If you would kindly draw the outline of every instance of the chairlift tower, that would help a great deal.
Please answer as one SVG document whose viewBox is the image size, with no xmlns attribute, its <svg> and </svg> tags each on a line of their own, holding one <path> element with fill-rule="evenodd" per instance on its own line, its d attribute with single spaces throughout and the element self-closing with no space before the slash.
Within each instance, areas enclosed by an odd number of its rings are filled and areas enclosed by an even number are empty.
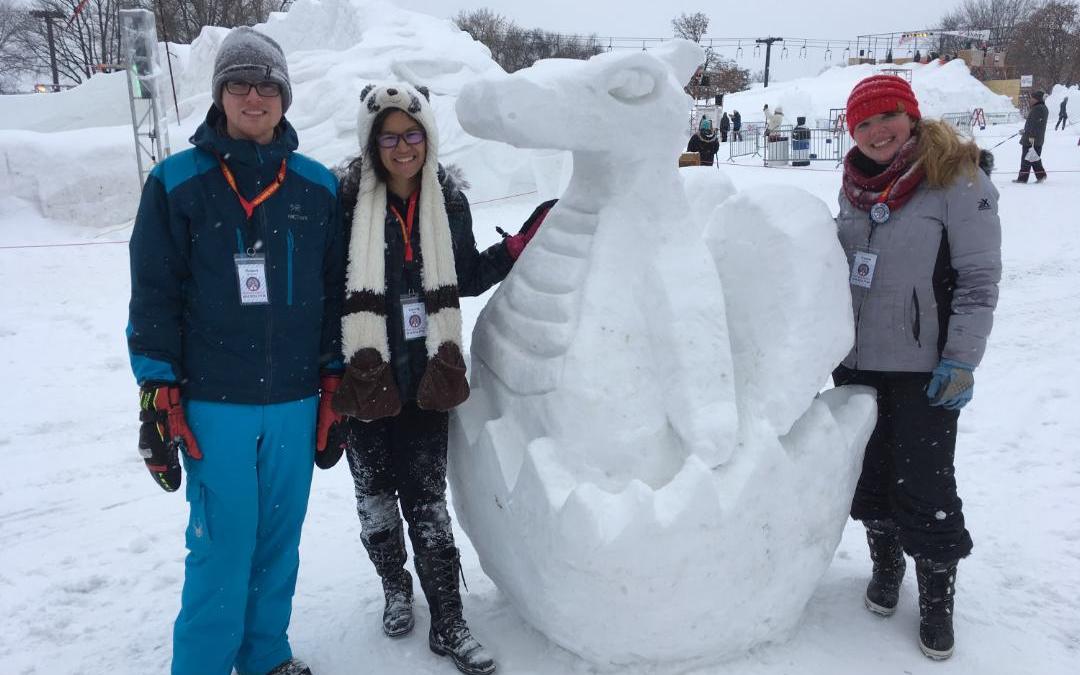
<svg viewBox="0 0 1080 675">
<path fill-rule="evenodd" d="M 155 164 L 171 154 L 165 108 L 161 101 L 159 84 L 161 77 L 154 12 L 143 9 L 120 9 L 121 50 L 128 89 L 137 162 L 141 187 L 150 171 Z"/>
<path fill-rule="evenodd" d="M 766 57 L 764 75 L 764 87 L 767 88 L 769 83 L 770 61 L 772 44 L 776 42 L 781 42 L 785 39 L 781 37 L 767 37 L 769 38 L 756 39 L 757 47 L 759 47 L 761 43 L 766 45 Z M 786 55 L 786 45 L 783 49 Z"/>
</svg>

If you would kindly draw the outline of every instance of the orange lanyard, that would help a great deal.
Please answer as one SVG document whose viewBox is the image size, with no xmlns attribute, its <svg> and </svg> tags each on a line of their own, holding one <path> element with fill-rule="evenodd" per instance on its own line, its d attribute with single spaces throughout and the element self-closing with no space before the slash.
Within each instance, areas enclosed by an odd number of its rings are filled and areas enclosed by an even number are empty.
<svg viewBox="0 0 1080 675">
<path fill-rule="evenodd" d="M 250 201 L 246 200 L 239 192 L 234 175 L 227 166 L 223 159 L 219 158 L 219 163 L 224 176 L 227 182 L 238 198 L 249 220 L 252 216 L 254 208 L 260 205 L 268 199 L 280 188 L 286 177 L 286 159 L 283 159 L 274 183 L 263 190 L 260 194 Z"/>
<path fill-rule="evenodd" d="M 418 198 L 419 192 L 418 190 L 409 197 L 407 207 L 407 218 L 403 218 L 396 208 L 392 204 L 390 208 L 400 225 L 404 241 L 405 251 L 405 262 L 412 262 L 414 257 L 411 241 L 411 236 L 414 223 L 416 206 Z"/>
<path fill-rule="evenodd" d="M 879 198 L 877 199 L 876 203 L 885 203 L 887 200 L 893 188 L 898 181 L 902 176 L 898 176 L 893 179 L 883 192 Z"/>
</svg>

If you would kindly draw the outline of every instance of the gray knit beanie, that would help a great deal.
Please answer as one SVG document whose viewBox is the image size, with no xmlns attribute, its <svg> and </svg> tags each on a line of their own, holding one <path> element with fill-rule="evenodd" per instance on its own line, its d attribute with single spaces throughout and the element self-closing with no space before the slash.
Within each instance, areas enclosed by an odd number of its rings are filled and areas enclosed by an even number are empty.
<svg viewBox="0 0 1080 675">
<path fill-rule="evenodd" d="M 292 97 L 287 65 L 283 51 L 277 42 L 265 34 L 255 31 L 252 27 L 242 26 L 233 29 L 227 34 L 220 47 L 215 60 L 212 86 L 213 99 L 216 106 L 222 110 L 222 88 L 227 81 L 241 81 L 256 84 L 263 81 L 275 82 L 280 86 L 282 99 L 282 114 L 290 107 Z"/>
</svg>

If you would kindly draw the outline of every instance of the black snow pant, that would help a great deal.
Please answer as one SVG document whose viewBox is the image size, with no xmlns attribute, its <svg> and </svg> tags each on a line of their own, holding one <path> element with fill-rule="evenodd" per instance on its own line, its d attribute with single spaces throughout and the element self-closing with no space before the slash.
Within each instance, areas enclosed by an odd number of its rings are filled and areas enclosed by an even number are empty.
<svg viewBox="0 0 1080 675">
<path fill-rule="evenodd" d="M 1059 126 L 1063 130 L 1067 125 L 1067 121 L 1068 117 L 1067 114 L 1060 114 L 1058 119 L 1055 125 L 1054 130 L 1058 130 Z"/>
<path fill-rule="evenodd" d="M 1017 181 L 1027 183 L 1030 171 L 1033 169 L 1037 180 L 1042 180 L 1046 178 L 1046 172 L 1043 166 L 1042 159 L 1042 144 L 1033 146 L 1036 153 L 1041 158 L 1036 162 L 1031 162 L 1027 161 L 1026 157 L 1028 150 L 1031 146 L 1027 144 L 1022 144 L 1022 157 L 1020 169 Z"/>
<path fill-rule="evenodd" d="M 910 556 L 941 562 L 956 560 L 967 556 L 972 550 L 972 540 L 965 526 L 961 500 L 957 493 L 954 462 L 958 412 L 929 405 L 926 390 L 931 373 L 898 373 L 852 370 L 841 365 L 832 373 L 836 386 L 851 384 L 867 385 L 877 390 L 878 420 L 867 447 L 851 510 L 852 517 L 858 521 L 891 520 L 899 526 L 902 546 Z"/>
<path fill-rule="evenodd" d="M 446 500 L 446 472 L 448 433 L 448 412 L 420 410 L 414 401 L 404 404 L 398 416 L 367 422 L 348 419 L 347 457 L 354 483 L 358 512 L 362 526 L 361 538 L 378 573 L 383 578 L 400 572 L 405 563 L 405 549 L 399 505 L 406 521 L 415 556 L 445 556 L 456 550 Z"/>
</svg>

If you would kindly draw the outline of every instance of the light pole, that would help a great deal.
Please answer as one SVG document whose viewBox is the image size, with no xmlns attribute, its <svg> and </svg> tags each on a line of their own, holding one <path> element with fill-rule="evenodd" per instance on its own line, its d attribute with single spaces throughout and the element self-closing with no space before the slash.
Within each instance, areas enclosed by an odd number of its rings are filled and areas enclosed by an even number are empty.
<svg viewBox="0 0 1080 675">
<path fill-rule="evenodd" d="M 55 46 L 53 26 L 52 20 L 65 18 L 64 13 L 57 11 L 37 10 L 33 10 L 29 13 L 32 17 L 45 19 L 47 26 L 47 36 L 50 54 L 51 68 L 54 92 L 60 91 Z"/>
<path fill-rule="evenodd" d="M 756 43 L 762 44 L 766 44 L 766 56 L 764 80 L 764 87 L 767 88 L 769 81 L 769 71 L 770 65 L 771 47 L 774 42 L 781 41 L 784 39 L 780 37 L 769 37 L 762 39 L 756 39 Z"/>
</svg>

